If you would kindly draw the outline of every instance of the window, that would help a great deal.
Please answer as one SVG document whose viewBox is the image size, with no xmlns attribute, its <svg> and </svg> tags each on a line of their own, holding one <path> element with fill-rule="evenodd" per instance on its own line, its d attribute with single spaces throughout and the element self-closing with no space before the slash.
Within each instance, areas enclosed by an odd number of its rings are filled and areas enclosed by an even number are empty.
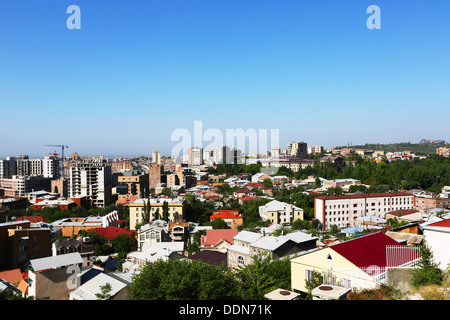
<svg viewBox="0 0 450 320">
<path fill-rule="evenodd" d="M 239 265 L 244 265 L 244 258 L 242 256 L 238 256 L 238 259 L 237 260 Z"/>
</svg>

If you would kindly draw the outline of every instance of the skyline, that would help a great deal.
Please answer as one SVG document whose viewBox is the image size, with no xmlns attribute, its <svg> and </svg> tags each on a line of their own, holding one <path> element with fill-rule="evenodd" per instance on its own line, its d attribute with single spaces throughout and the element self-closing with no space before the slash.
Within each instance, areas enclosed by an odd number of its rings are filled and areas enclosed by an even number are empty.
<svg viewBox="0 0 450 320">
<path fill-rule="evenodd" d="M 422 138 L 450 140 L 447 129 L 449 90 L 450 23 L 446 17 L 450 4 L 444 1 L 433 1 L 433 5 L 417 1 L 309 1 L 287 0 L 282 3 L 268 0 L 252 1 L 151 0 L 139 2 L 111 1 L 45 1 L 37 3 L 28 1 L 3 3 L 0 15 L 0 109 L 2 116 L 0 139 L 0 158 L 25 154 L 32 156 L 54 152 L 45 144 L 64 144 L 70 146 L 66 153 L 77 152 L 81 155 L 150 155 L 155 149 L 166 155 L 177 144 L 170 139 L 173 131 L 180 128 L 192 130 L 194 121 L 202 120 L 205 128 L 230 129 L 280 129 L 280 148 L 294 141 L 306 141 L 308 145 L 341 146 L 351 142 L 355 145 L 369 143 L 419 142 Z M 72 3 L 81 7 L 81 30 L 68 30 L 66 8 Z M 373 4 L 381 7 L 381 30 L 368 30 L 366 8 Z"/>
</svg>

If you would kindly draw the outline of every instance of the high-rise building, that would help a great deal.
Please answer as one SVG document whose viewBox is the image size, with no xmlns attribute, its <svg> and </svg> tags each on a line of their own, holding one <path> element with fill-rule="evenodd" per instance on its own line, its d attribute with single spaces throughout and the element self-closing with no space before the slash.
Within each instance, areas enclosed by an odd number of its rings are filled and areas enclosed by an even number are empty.
<svg viewBox="0 0 450 320">
<path fill-rule="evenodd" d="M 307 157 L 307 143 L 303 142 L 293 142 L 289 145 L 290 151 L 290 155 L 294 157 L 300 157 L 298 158 L 306 159 Z"/>
<path fill-rule="evenodd" d="M 196 166 L 203 165 L 203 148 L 199 147 L 192 147 L 187 150 L 187 157 L 188 165 L 191 166 Z"/>
<path fill-rule="evenodd" d="M 85 159 L 80 163 L 71 163 L 69 170 L 69 181 L 68 185 L 69 193 L 69 197 L 73 197 L 86 196 L 91 205 L 95 207 L 105 207 L 112 203 L 112 176 L 111 167 L 106 160 L 100 159 Z"/>
<path fill-rule="evenodd" d="M 161 163 L 161 158 L 160 151 L 153 151 L 152 160 L 153 163 L 158 164 L 160 165 Z"/>
</svg>

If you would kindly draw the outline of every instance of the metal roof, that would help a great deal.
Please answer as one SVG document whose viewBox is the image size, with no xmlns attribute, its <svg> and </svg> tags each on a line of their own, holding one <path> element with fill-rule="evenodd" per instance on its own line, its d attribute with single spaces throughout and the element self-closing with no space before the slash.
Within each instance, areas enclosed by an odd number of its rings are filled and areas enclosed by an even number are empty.
<svg viewBox="0 0 450 320">
<path fill-rule="evenodd" d="M 36 272 L 49 269 L 54 269 L 67 266 L 76 264 L 83 263 L 83 260 L 78 252 L 74 252 L 76 253 L 71 253 L 60 255 L 47 257 L 38 259 L 30 260 L 31 265 L 34 271 Z"/>
</svg>

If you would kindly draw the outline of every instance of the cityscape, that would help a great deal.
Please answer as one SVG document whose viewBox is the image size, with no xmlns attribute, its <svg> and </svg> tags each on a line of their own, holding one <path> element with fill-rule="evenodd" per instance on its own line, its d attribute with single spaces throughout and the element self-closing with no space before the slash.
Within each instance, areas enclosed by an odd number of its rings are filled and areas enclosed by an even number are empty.
<svg viewBox="0 0 450 320">
<path fill-rule="evenodd" d="M 261 316 L 280 315 L 305 303 L 327 303 L 337 300 L 418 300 L 450 300 L 450 144 L 448 136 L 448 65 L 450 25 L 439 20 L 449 3 L 430 4 L 405 2 L 297 1 L 287 0 L 283 5 L 270 0 L 256 2 L 156 0 L 131 4 L 121 0 L 107 5 L 98 1 L 52 4 L 45 1 L 39 4 L 26 0 L 26 11 L 17 3 L 6 3 L 0 22 L 3 61 L 0 93 L 1 132 L 0 137 L 0 300 L 171 301 L 169 313 L 182 317 Z"/>
</svg>

